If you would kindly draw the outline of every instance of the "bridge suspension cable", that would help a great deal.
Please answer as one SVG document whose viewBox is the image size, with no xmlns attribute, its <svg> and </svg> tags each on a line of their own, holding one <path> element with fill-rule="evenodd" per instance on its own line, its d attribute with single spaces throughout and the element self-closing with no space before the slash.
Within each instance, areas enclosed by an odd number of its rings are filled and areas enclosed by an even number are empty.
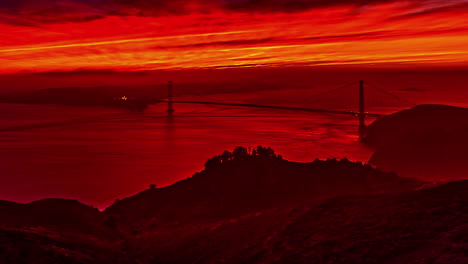
<svg viewBox="0 0 468 264">
<path fill-rule="evenodd" d="M 411 106 L 415 106 L 418 105 L 414 103 L 399 96 L 393 94 L 383 89 L 377 87 L 365 81 L 364 83 L 377 90 L 390 96 L 395 98 L 399 100 L 407 103 L 413 105 Z"/>
<path fill-rule="evenodd" d="M 172 103 L 185 103 L 200 104 L 215 105 L 238 106 L 249 107 L 278 109 L 291 110 L 307 111 L 314 112 L 323 112 L 339 114 L 349 114 L 354 115 L 359 114 L 365 113 L 361 108 L 359 111 L 349 111 L 331 110 L 312 108 L 311 109 L 298 107 L 273 106 L 267 105 L 256 104 L 236 103 L 230 102 L 212 101 L 208 102 L 194 101 L 190 101 L 174 100 L 171 95 L 172 91 L 172 86 L 170 81 L 169 84 L 169 95 L 168 100 L 169 106 L 168 111 L 173 111 L 172 107 Z M 358 84 L 360 84 L 361 90 L 364 84 L 365 84 L 387 95 L 395 98 L 401 101 L 415 106 L 416 104 L 399 96 L 398 96 L 367 82 L 363 81 L 357 81 L 333 89 L 309 96 L 307 97 L 319 97 Z M 382 116 L 381 114 L 369 113 L 365 112 L 366 116 Z M 364 100 L 360 99 L 362 101 Z"/>
<path fill-rule="evenodd" d="M 309 96 L 312 97 L 316 97 L 328 94 L 336 91 L 339 90 L 349 87 L 358 83 L 360 82 L 355 82 L 342 86 L 338 87 L 324 92 Z"/>
</svg>

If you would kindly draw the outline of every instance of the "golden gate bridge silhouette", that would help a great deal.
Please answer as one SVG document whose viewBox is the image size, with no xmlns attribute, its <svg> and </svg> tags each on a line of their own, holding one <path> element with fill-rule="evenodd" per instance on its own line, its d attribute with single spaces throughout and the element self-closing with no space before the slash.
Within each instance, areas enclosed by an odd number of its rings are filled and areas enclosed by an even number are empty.
<svg viewBox="0 0 468 264">
<path fill-rule="evenodd" d="M 326 91 L 313 96 L 320 96 L 341 90 L 342 89 L 350 87 L 354 85 L 358 85 L 359 105 L 357 111 L 350 111 L 326 109 L 283 106 L 258 104 L 243 103 L 225 102 L 203 101 L 179 100 L 174 100 L 173 91 L 173 81 L 168 82 L 168 98 L 157 102 L 167 102 L 167 111 L 171 116 L 174 111 L 174 103 L 183 104 L 191 104 L 214 105 L 254 108 L 260 108 L 284 110 L 295 111 L 332 114 L 353 116 L 354 117 L 358 117 L 359 122 L 358 131 L 361 138 L 365 137 L 366 131 L 366 117 L 382 117 L 386 114 L 366 112 L 365 103 L 365 86 L 370 87 L 379 91 L 387 95 L 395 98 L 401 101 L 415 106 L 415 104 L 403 98 L 371 84 L 362 80 L 355 82 Z"/>
</svg>

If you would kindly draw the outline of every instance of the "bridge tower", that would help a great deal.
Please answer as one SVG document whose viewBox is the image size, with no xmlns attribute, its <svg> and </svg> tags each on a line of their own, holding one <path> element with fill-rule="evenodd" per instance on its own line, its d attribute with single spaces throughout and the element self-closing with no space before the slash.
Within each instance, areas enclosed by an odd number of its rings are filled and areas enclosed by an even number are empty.
<svg viewBox="0 0 468 264">
<path fill-rule="evenodd" d="M 168 83 L 168 96 L 167 100 L 168 104 L 168 108 L 167 112 L 169 113 L 173 113 L 174 112 L 173 105 L 173 83 L 174 82 L 170 81 Z"/>
<path fill-rule="evenodd" d="M 365 110 L 365 105 L 364 86 L 364 81 L 362 80 L 358 82 L 360 86 L 359 89 L 359 113 L 358 111 L 359 119 L 359 134 L 361 138 L 364 138 L 366 134 L 366 130 L 365 119 L 366 115 Z"/>
</svg>

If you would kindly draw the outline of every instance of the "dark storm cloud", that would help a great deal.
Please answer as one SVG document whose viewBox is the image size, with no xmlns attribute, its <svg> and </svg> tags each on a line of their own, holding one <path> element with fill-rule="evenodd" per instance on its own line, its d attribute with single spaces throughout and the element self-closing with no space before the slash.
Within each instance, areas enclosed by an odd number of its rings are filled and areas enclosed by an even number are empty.
<svg viewBox="0 0 468 264">
<path fill-rule="evenodd" d="M 223 10 L 243 12 L 298 12 L 316 8 L 335 6 L 349 6 L 360 7 L 373 4 L 402 1 L 406 3 L 410 2 L 414 4 L 423 6 L 428 5 L 428 11 L 436 0 L 416 0 L 410 1 L 394 0 L 283 0 L 0 0 L 0 23 L 29 26 L 37 26 L 41 24 L 68 22 L 81 22 L 98 19 L 109 15 L 128 16 L 158 16 L 170 14 L 186 14 L 194 12 L 203 13 L 208 13 L 219 9 Z M 456 4 L 463 0 L 453 0 L 444 2 Z M 434 8 L 434 13 L 438 10 Z M 421 13 L 425 12 L 424 8 Z"/>
</svg>

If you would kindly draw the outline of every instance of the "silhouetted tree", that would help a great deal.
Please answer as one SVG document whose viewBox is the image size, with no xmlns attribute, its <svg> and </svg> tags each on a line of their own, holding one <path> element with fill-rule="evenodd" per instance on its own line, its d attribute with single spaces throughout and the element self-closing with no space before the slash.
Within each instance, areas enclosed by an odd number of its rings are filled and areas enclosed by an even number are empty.
<svg viewBox="0 0 468 264">
<path fill-rule="evenodd" d="M 216 163 L 213 158 L 212 159 L 208 159 L 205 163 L 204 165 L 205 169 L 209 169 L 214 167 L 216 164 L 214 163 Z"/>
<path fill-rule="evenodd" d="M 206 168 L 204 169 L 208 169 L 218 166 L 220 163 L 221 165 L 221 156 L 219 155 L 217 155 L 212 158 L 207 160 L 207 161 L 204 166 Z"/>
<path fill-rule="evenodd" d="M 282 155 L 276 155 L 273 149 L 269 147 L 265 147 L 259 146 L 250 152 L 250 148 L 248 149 L 244 147 L 240 146 L 235 148 L 232 152 L 225 150 L 221 155 L 217 155 L 206 161 L 204 165 L 205 169 L 209 169 L 218 166 L 223 163 L 227 163 L 233 160 L 245 160 L 251 157 L 269 158 L 273 158 L 282 159 Z"/>
<path fill-rule="evenodd" d="M 249 154 L 248 150 L 244 147 L 238 146 L 240 147 L 236 147 L 233 152 L 233 159 L 238 159 L 236 160 L 243 159 L 244 159 L 249 156 Z"/>
<path fill-rule="evenodd" d="M 221 163 L 225 163 L 231 160 L 232 160 L 233 156 L 234 155 L 230 152 L 226 150 L 226 151 L 223 152 L 221 156 Z"/>
<path fill-rule="evenodd" d="M 274 151 L 274 150 L 269 147 L 258 146 L 256 150 L 257 155 L 264 158 L 269 157 L 277 157 Z"/>
</svg>

